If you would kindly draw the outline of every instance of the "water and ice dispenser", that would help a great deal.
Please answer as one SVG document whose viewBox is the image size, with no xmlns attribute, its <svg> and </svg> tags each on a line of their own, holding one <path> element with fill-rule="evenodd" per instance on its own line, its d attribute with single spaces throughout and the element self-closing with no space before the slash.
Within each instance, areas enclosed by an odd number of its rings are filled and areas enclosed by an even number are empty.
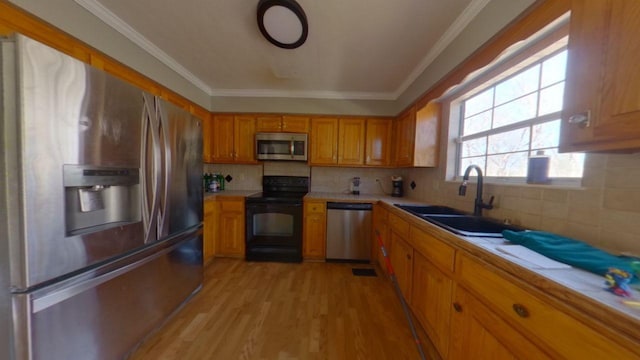
<svg viewBox="0 0 640 360">
<path fill-rule="evenodd" d="M 68 236 L 102 230 L 115 226 L 119 226 L 128 223 L 141 221 L 140 180 L 139 168 L 122 168 L 76 165 L 64 165 L 65 208 L 66 232 Z"/>
</svg>

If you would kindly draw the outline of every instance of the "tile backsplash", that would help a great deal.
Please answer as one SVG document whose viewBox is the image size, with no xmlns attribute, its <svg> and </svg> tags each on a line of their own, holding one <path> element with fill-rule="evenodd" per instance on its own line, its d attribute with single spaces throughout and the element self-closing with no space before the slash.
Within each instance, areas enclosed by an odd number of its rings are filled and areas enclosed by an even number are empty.
<svg viewBox="0 0 640 360">
<path fill-rule="evenodd" d="M 406 169 L 390 169 L 368 168 L 352 168 L 330 167 L 313 167 L 311 170 L 311 191 L 318 192 L 331 192 L 348 193 L 350 189 L 349 186 L 353 177 L 360 177 L 360 194 L 390 194 L 392 189 L 391 176 L 396 175 L 404 176 Z M 405 181 L 405 188 L 408 186 Z M 381 182 L 376 182 L 377 178 Z"/>
<path fill-rule="evenodd" d="M 483 212 L 487 216 L 501 220 L 508 219 L 513 223 L 529 228 L 548 231 L 587 242 L 592 245 L 616 254 L 627 253 L 640 256 L 640 179 L 640 154 L 623 155 L 586 154 L 582 188 L 564 188 L 540 186 L 484 184 L 484 198 L 487 202 L 491 195 L 495 196 L 494 209 Z M 418 185 L 415 190 L 405 189 L 406 196 L 429 203 L 444 204 L 472 212 L 475 195 L 475 184 L 470 184 L 466 197 L 458 196 L 459 182 L 445 180 L 444 167 L 434 169 L 411 169 L 408 175 L 409 181 L 414 180 Z"/>
</svg>

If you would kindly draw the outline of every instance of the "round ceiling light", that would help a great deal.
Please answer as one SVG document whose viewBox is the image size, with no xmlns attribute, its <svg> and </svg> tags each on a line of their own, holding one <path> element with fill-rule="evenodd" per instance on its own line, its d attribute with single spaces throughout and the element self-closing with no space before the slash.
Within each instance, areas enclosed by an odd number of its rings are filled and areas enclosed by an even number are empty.
<svg viewBox="0 0 640 360">
<path fill-rule="evenodd" d="M 287 49 L 294 49 L 302 45 L 306 40 L 308 32 L 308 25 L 306 16 L 301 6 L 294 0 L 260 0 L 258 4 L 257 17 L 258 25 L 261 32 L 266 39 L 273 44 L 279 47 Z"/>
</svg>

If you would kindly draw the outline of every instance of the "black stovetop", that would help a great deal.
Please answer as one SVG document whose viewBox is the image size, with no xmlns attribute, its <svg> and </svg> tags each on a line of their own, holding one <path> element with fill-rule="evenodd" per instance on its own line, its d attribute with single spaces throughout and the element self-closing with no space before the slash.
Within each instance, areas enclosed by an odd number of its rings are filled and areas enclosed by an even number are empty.
<svg viewBox="0 0 640 360">
<path fill-rule="evenodd" d="M 303 197 L 309 192 L 309 177 L 287 176 L 263 176 L 263 192 L 251 195 L 245 200 L 249 203 L 296 203 L 301 202 Z"/>
</svg>

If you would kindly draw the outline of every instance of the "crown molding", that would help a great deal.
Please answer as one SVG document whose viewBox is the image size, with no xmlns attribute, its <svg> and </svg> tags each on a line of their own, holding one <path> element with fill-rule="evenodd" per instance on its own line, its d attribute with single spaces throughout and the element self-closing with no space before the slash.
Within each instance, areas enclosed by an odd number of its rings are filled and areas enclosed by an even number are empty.
<svg viewBox="0 0 640 360">
<path fill-rule="evenodd" d="M 396 100 L 409 88 L 434 60 L 438 57 L 482 10 L 491 0 L 472 0 L 470 3 L 456 19 L 453 23 L 431 49 L 418 65 L 398 88 L 392 93 Z"/>
<path fill-rule="evenodd" d="M 120 33 L 154 57 L 190 82 L 201 90 L 210 95 L 213 90 L 208 85 L 167 54 L 113 13 L 96 0 L 73 0 L 78 4 Z"/>
<path fill-rule="evenodd" d="M 216 89 L 212 91 L 211 96 L 226 97 L 259 97 L 292 98 L 332 99 L 339 100 L 380 100 L 391 101 L 396 100 L 394 93 L 374 92 L 350 92 L 328 91 L 306 91 L 284 90 L 262 89 Z"/>
</svg>

